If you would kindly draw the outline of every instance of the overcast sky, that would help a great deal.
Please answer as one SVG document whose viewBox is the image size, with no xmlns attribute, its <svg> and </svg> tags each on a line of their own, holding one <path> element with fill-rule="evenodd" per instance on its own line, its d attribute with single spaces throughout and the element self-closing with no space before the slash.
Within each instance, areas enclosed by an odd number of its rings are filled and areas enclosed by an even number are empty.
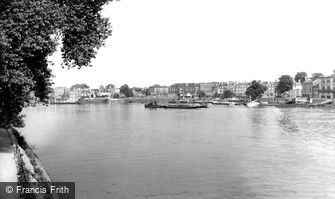
<svg viewBox="0 0 335 199">
<path fill-rule="evenodd" d="M 155 84 L 168 85 L 179 82 L 203 82 L 214 81 L 274 80 L 283 74 L 293 75 L 299 71 L 305 71 L 310 75 L 314 72 L 320 72 L 326 74 L 331 74 L 335 68 L 335 1 L 330 0 L 207 0 L 122 0 L 118 2 L 113 2 L 106 6 L 103 13 L 110 18 L 113 28 L 113 35 L 106 41 L 106 46 L 100 49 L 92 67 L 79 70 L 75 69 L 69 70 L 60 68 L 60 53 L 55 54 L 50 58 L 56 63 L 53 67 L 55 86 L 70 86 L 76 83 L 88 83 L 92 88 L 111 83 L 120 86 L 126 83 L 131 86 L 138 86 L 143 87 Z"/>
</svg>

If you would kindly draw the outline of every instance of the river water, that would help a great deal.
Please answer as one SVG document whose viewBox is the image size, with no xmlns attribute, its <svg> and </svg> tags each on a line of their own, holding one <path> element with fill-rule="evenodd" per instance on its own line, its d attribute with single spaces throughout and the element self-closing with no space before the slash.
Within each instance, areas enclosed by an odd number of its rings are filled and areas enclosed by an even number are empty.
<svg viewBox="0 0 335 199">
<path fill-rule="evenodd" d="M 159 109 L 155 110 L 145 109 L 143 104 L 124 104 L 115 102 L 110 104 L 82 105 L 59 105 L 29 108 L 24 111 L 27 115 L 25 128 L 21 130 L 30 144 L 34 146 L 39 157 L 54 181 L 76 181 L 76 198 L 81 199 L 146 199 L 216 199 L 231 198 L 242 199 L 257 198 L 261 199 L 268 198 L 335 198 L 335 109 L 295 108 L 277 108 L 273 107 L 259 108 L 212 106 L 208 109 L 192 110 L 171 110 Z"/>
</svg>

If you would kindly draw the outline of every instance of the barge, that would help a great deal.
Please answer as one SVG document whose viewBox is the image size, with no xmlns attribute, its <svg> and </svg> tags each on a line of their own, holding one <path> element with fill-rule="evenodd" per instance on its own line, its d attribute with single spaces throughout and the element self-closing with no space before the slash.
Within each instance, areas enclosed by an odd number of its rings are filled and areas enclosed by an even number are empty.
<svg viewBox="0 0 335 199">
<path fill-rule="evenodd" d="M 173 103 L 163 104 L 159 104 L 156 102 L 152 102 L 145 104 L 145 108 L 149 108 L 154 109 L 158 108 L 173 109 L 193 109 L 204 108 L 208 108 L 207 104 L 189 103 Z"/>
</svg>

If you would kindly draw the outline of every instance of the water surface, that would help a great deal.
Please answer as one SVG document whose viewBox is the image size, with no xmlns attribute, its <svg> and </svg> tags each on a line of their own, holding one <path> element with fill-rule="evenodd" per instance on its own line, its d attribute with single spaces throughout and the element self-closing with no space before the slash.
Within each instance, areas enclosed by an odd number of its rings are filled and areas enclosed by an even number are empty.
<svg viewBox="0 0 335 199">
<path fill-rule="evenodd" d="M 109 198 L 124 199 L 138 198 L 163 199 L 181 199 L 266 198 L 335 198 L 335 109 L 286 108 L 282 109 L 272 107 L 260 108 L 213 106 L 207 109 L 193 110 L 171 110 L 159 109 L 155 110 L 145 109 L 142 104 L 131 104 L 112 103 L 96 105 L 63 105 L 29 108 L 24 111 L 27 115 L 26 126 L 22 131 L 35 148 L 42 162 L 54 181 L 76 181 L 77 199 L 105 199 Z"/>
</svg>

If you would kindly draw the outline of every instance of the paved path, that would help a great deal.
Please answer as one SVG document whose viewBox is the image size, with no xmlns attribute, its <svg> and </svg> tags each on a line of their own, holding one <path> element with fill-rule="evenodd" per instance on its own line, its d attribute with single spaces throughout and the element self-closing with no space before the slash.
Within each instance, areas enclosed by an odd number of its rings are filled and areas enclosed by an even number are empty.
<svg viewBox="0 0 335 199">
<path fill-rule="evenodd" d="M 13 144 L 8 131 L 4 129 L 0 129 L 0 182 L 17 182 L 17 170 L 16 163 L 14 157 L 14 155 Z"/>
</svg>

